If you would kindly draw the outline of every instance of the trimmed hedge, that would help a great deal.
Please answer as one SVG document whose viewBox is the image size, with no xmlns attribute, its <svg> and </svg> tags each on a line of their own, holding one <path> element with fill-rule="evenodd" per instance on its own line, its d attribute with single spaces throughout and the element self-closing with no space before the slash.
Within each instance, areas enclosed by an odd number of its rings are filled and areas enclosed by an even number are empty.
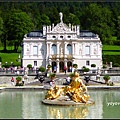
<svg viewBox="0 0 120 120">
<path fill-rule="evenodd" d="M 106 64 L 106 61 L 109 65 L 110 63 L 111 61 L 114 67 L 114 64 L 119 64 L 120 66 L 120 55 L 104 55 L 102 56 L 103 62 L 103 64 Z"/>
</svg>

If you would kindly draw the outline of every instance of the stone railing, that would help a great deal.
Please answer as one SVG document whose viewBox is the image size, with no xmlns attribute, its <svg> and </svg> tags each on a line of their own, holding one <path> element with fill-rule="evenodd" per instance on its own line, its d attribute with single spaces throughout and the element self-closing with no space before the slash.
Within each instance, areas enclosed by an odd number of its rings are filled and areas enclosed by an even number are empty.
<svg viewBox="0 0 120 120">
<path fill-rule="evenodd" d="M 55 59 L 60 58 L 73 59 L 73 55 L 72 54 L 66 55 L 68 54 L 53 54 L 55 55 L 50 55 L 50 58 Z"/>
</svg>

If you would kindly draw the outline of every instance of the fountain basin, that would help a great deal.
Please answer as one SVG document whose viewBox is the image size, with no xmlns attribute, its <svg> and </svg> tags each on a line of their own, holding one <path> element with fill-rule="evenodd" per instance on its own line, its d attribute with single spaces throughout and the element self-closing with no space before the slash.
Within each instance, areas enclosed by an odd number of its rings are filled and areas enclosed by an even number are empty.
<svg viewBox="0 0 120 120">
<path fill-rule="evenodd" d="M 69 100 L 67 97 L 67 96 L 63 97 L 60 97 L 56 99 L 51 100 L 47 99 L 42 100 L 42 103 L 49 105 L 53 105 L 66 106 L 74 106 L 78 105 L 83 106 L 89 106 L 94 104 L 95 102 L 93 100 L 89 99 L 86 103 L 80 102 L 74 102 L 73 100 Z"/>
</svg>

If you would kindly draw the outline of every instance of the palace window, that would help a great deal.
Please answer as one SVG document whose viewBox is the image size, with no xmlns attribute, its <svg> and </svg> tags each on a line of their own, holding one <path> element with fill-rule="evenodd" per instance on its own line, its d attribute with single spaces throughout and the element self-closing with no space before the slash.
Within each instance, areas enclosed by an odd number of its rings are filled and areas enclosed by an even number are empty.
<svg viewBox="0 0 120 120">
<path fill-rule="evenodd" d="M 90 61 L 86 61 L 86 65 L 90 65 Z"/>
<path fill-rule="evenodd" d="M 56 38 L 56 36 L 53 36 L 53 38 Z"/>
<path fill-rule="evenodd" d="M 72 47 L 69 43 L 67 46 L 67 54 L 72 54 Z"/>
<path fill-rule="evenodd" d="M 53 44 L 52 47 L 52 54 L 57 54 L 57 48 L 55 44 Z"/>
<path fill-rule="evenodd" d="M 63 36 L 60 36 L 60 38 L 63 38 Z"/>
<path fill-rule="evenodd" d="M 86 55 L 90 55 L 90 46 L 86 46 L 85 49 L 85 51 Z"/>
<path fill-rule="evenodd" d="M 33 55 L 38 55 L 38 46 L 33 46 Z"/>
<path fill-rule="evenodd" d="M 71 38 L 71 36 L 68 36 L 68 38 Z"/>
<path fill-rule="evenodd" d="M 34 66 L 37 66 L 37 61 L 34 61 Z"/>
</svg>

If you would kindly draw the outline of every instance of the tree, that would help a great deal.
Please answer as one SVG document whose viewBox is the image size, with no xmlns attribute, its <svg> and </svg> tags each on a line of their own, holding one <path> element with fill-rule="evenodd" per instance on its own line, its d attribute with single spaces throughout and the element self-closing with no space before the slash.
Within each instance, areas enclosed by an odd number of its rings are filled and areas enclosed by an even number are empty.
<svg viewBox="0 0 120 120">
<path fill-rule="evenodd" d="M 65 16 L 65 23 L 69 24 L 70 23 L 73 25 L 79 25 L 80 23 L 80 22 L 79 18 L 75 15 L 71 13 L 70 12 L 68 16 Z"/>
<path fill-rule="evenodd" d="M 6 38 L 5 40 L 6 36 L 5 28 L 4 24 L 5 26 L 3 16 L 2 15 L 4 14 L 1 14 L 2 17 L 0 17 L 0 34 L 1 40 L 4 44 L 4 50 L 6 50 Z"/>
<path fill-rule="evenodd" d="M 0 16 L 0 35 L 2 35 L 3 31 L 3 20 Z"/>
<path fill-rule="evenodd" d="M 87 29 L 97 34 L 98 34 L 101 39 L 103 43 L 109 42 L 110 41 L 106 41 L 108 37 L 109 39 L 114 33 L 114 24 L 112 20 L 111 21 L 112 14 L 109 8 L 107 7 L 103 7 L 100 5 L 98 5 L 94 3 L 95 4 L 91 4 L 83 9 L 83 13 L 81 17 L 81 25 L 85 25 L 82 27 L 85 29 Z"/>
<path fill-rule="evenodd" d="M 30 17 L 24 12 L 20 10 L 12 10 L 10 13 L 7 24 L 7 30 L 8 36 L 8 40 L 14 40 L 14 49 L 17 53 L 18 48 L 21 43 L 24 36 L 26 34 L 32 30 L 34 26 L 32 22 L 31 21 Z"/>
<path fill-rule="evenodd" d="M 120 16 L 118 16 L 117 23 L 117 36 L 119 40 L 120 38 L 120 32 L 119 34 L 120 28 Z"/>
<path fill-rule="evenodd" d="M 51 23 L 51 21 L 50 21 L 48 16 L 44 14 L 42 14 L 41 17 L 41 24 L 44 25 L 50 25 Z"/>
</svg>

